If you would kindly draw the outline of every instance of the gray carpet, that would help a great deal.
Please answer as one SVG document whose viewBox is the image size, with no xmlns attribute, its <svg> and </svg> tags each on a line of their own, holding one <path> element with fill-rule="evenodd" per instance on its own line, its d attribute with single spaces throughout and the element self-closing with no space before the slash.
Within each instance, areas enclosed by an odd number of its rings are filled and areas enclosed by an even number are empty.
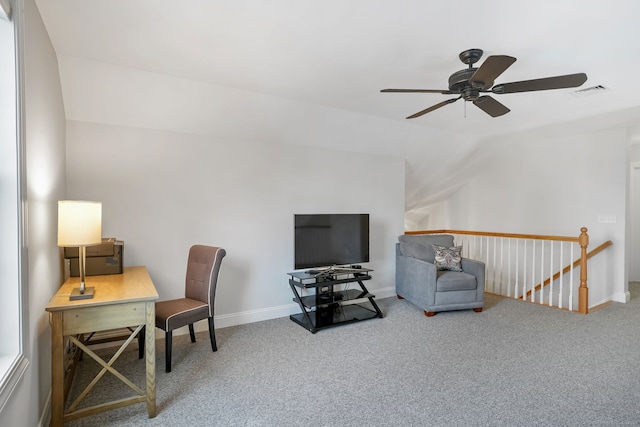
<svg viewBox="0 0 640 427">
<path fill-rule="evenodd" d="M 386 317 L 326 330 L 312 334 L 287 318 L 272 320 L 217 330 L 218 352 L 212 353 L 206 332 L 198 334 L 198 343 L 190 344 L 188 336 L 174 337 L 173 373 L 164 373 L 164 340 L 157 341 L 157 418 L 147 419 L 145 404 L 138 404 L 71 422 L 69 426 L 396 426 L 640 426 L 640 283 L 631 284 L 632 299 L 630 304 L 616 304 L 585 316 L 488 295 L 483 313 L 468 311 L 440 313 L 430 319 L 410 303 L 392 298 L 377 300 Z M 107 374 L 82 405 L 94 404 L 107 398 L 129 395 L 126 387 Z M 115 366 L 138 384 L 144 384 L 144 362 L 137 359 L 137 349 L 134 343 Z M 79 369 L 72 393 L 78 393 L 98 364 L 85 357 Z"/>
</svg>

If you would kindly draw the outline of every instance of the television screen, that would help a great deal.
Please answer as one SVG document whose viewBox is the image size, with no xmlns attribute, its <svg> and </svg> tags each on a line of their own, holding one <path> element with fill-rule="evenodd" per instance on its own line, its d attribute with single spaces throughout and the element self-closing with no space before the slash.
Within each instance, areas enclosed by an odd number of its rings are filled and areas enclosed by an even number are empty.
<svg viewBox="0 0 640 427">
<path fill-rule="evenodd" d="M 318 267 L 328 267 L 336 265 L 345 265 L 358 263 L 369 262 L 369 214 L 295 214 L 294 219 L 294 269 L 300 269 Z"/>
</svg>

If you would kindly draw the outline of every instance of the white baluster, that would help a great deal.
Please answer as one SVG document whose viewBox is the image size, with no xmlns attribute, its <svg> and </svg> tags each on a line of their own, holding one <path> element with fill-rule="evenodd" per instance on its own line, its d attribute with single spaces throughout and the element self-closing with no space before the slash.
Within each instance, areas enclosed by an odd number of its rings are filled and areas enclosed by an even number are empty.
<svg viewBox="0 0 640 427">
<path fill-rule="evenodd" d="M 489 236 L 486 236 L 486 240 L 485 257 L 485 265 L 488 270 L 490 266 L 491 265 L 489 261 Z M 486 280 L 487 286 L 488 288 L 490 271 L 486 271 Z M 493 286 L 492 288 L 492 293 L 493 291 Z"/>
<path fill-rule="evenodd" d="M 544 285 L 543 287 L 544 273 L 544 254 L 545 240 L 541 241 L 541 251 L 540 260 L 541 258 L 540 267 L 540 286 L 541 286 L 539 295 L 539 303 L 543 305 Z"/>
<path fill-rule="evenodd" d="M 535 294 L 534 290 L 535 282 L 535 267 L 536 267 L 535 263 L 536 241 L 537 240 L 532 239 L 532 257 L 531 278 L 531 295 L 530 300 L 531 302 L 535 302 Z"/>
<path fill-rule="evenodd" d="M 554 263 L 554 243 L 552 240 L 550 243 L 550 265 L 549 272 L 550 270 L 549 296 L 549 306 L 553 306 L 553 284 L 554 280 L 553 279 L 554 271 L 553 267 Z"/>
<path fill-rule="evenodd" d="M 504 238 L 500 238 L 500 270 L 499 281 L 500 293 L 502 296 L 504 287 L 503 283 L 504 263 Z"/>
<path fill-rule="evenodd" d="M 519 264 L 520 266 L 519 259 L 519 239 L 516 239 L 515 242 L 516 247 L 515 260 L 515 275 L 514 294 L 514 298 L 518 298 L 519 296 L 518 288 L 519 282 Z"/>
<path fill-rule="evenodd" d="M 527 240 L 525 239 L 523 243 L 523 274 L 522 295 L 522 299 L 526 301 L 526 288 L 527 266 Z"/>
<path fill-rule="evenodd" d="M 558 303 L 558 307 L 561 308 L 563 307 L 564 291 L 563 287 L 564 281 L 564 273 L 561 271 L 560 275 Z M 563 264 L 564 266 L 564 242 L 560 242 L 560 267 L 561 269 Z"/>
<path fill-rule="evenodd" d="M 495 287 L 496 289 L 496 238 L 494 235 L 493 241 L 493 245 L 492 266 L 492 287 L 494 292 L 496 292 Z"/>
<path fill-rule="evenodd" d="M 512 239 L 510 237 L 508 240 L 508 259 L 507 264 L 508 262 L 507 283 L 507 296 L 511 297 L 511 243 Z"/>
<path fill-rule="evenodd" d="M 568 300 L 569 307 L 568 307 L 571 312 L 573 309 L 573 297 L 574 269 L 573 265 L 574 253 L 574 245 L 575 244 L 571 243 L 570 260 L 570 273 L 569 294 L 569 302 Z"/>
</svg>

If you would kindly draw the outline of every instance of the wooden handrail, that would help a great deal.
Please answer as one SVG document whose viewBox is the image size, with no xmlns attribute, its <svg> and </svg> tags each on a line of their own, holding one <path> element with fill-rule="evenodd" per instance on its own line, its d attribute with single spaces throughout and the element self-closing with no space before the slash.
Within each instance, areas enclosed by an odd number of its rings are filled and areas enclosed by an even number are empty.
<svg viewBox="0 0 640 427">
<path fill-rule="evenodd" d="M 404 233 L 408 235 L 421 234 L 457 234 L 472 235 L 496 237 L 517 238 L 525 239 L 542 240 L 564 241 L 573 242 L 579 242 L 579 237 L 565 236 L 554 236 L 546 235 L 526 234 L 510 233 L 488 232 L 471 231 L 461 230 L 454 230 L 443 229 L 439 230 L 406 231 Z"/>
<path fill-rule="evenodd" d="M 537 284 L 533 289 L 527 292 L 526 296 L 521 297 L 522 299 L 526 299 L 530 297 L 532 292 L 536 292 L 540 291 L 543 287 L 548 286 L 552 280 L 557 280 L 561 274 L 563 275 L 569 272 L 572 267 L 574 268 L 581 264 L 581 258 L 577 258 L 573 263 L 566 265 L 562 270 L 557 272 L 550 278 L 545 279 L 544 282 Z M 586 254 L 586 258 L 589 259 L 602 251 L 613 244 L 610 240 L 603 243 L 591 251 Z"/>
</svg>

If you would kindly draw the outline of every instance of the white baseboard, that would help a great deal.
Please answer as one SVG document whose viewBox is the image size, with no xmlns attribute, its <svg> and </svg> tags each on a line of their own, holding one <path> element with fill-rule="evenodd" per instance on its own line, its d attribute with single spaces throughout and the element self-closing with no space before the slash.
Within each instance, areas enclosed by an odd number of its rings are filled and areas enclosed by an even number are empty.
<svg viewBox="0 0 640 427">
<path fill-rule="evenodd" d="M 376 297 L 378 299 L 386 298 L 390 297 L 394 297 L 397 295 L 395 285 L 391 287 L 382 288 L 371 291 Z"/>
<path fill-rule="evenodd" d="M 38 427 L 47 427 L 50 425 L 51 417 L 51 389 L 49 389 L 49 392 L 46 400 L 40 418 L 38 422 Z"/>
<path fill-rule="evenodd" d="M 616 293 L 608 299 L 591 304 L 589 308 L 597 307 L 597 306 L 610 302 L 629 303 L 630 301 L 630 293 L 631 292 L 628 291 L 624 292 L 620 292 Z"/>
<path fill-rule="evenodd" d="M 289 304 L 261 309 L 253 310 L 216 316 L 214 316 L 215 329 L 251 323 L 283 317 L 287 317 L 292 314 L 300 313 L 300 308 L 296 303 Z M 378 299 L 390 297 L 396 295 L 395 290 L 395 286 L 384 288 L 369 290 Z M 204 331 L 208 330 L 208 326 L 206 322 L 199 322 L 193 327 L 197 331 Z M 187 334 L 189 330 L 185 327 L 174 331 L 174 335 Z"/>
<path fill-rule="evenodd" d="M 626 292 L 622 292 L 614 294 L 612 298 L 613 301 L 625 303 L 629 303 L 630 301 L 630 293 L 631 292 L 627 291 Z"/>
<path fill-rule="evenodd" d="M 294 303 L 261 309 L 247 311 L 222 315 L 214 317 L 215 328 L 221 328 L 233 326 L 284 317 L 294 314 L 300 311 L 299 306 Z M 207 330 L 207 325 L 203 322 L 204 329 Z"/>
</svg>

